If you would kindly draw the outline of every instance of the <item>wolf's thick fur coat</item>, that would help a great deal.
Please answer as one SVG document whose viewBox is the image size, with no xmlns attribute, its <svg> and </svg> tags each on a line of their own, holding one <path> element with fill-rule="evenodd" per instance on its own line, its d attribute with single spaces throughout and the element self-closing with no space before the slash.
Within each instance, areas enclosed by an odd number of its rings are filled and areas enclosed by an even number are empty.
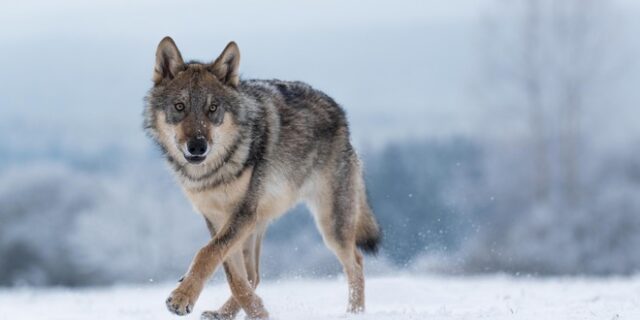
<svg viewBox="0 0 640 320">
<path fill-rule="evenodd" d="M 154 85 L 146 97 L 145 128 L 154 141 L 160 146 L 184 191 L 196 210 L 203 215 L 212 238 L 196 255 L 187 273 L 167 300 L 167 306 L 171 312 L 181 315 L 190 313 L 206 281 L 222 263 L 233 295 L 219 310 L 204 312 L 203 319 L 233 319 L 242 307 L 249 318 L 266 319 L 268 314 L 261 300 L 254 291 L 259 281 L 259 261 L 261 240 L 270 221 L 284 213 L 298 202 L 305 202 L 309 207 L 326 244 L 338 257 L 347 276 L 349 287 L 348 312 L 364 311 L 364 283 L 362 251 L 376 253 L 381 233 L 367 201 L 360 161 L 350 142 L 348 124 L 343 109 L 330 97 L 304 83 L 273 80 L 240 80 L 238 71 L 240 55 L 237 45 L 231 42 L 213 63 L 185 62 L 172 38 L 166 37 L 158 45 L 153 76 Z"/>
</svg>

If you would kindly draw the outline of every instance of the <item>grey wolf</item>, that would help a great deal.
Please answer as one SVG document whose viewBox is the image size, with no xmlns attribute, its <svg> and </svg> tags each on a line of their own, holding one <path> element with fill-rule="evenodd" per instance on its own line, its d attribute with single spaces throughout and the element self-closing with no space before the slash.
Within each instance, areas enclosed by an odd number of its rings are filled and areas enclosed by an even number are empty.
<svg viewBox="0 0 640 320">
<path fill-rule="evenodd" d="M 340 261 L 348 280 L 349 293 L 348 312 L 363 312 L 365 307 L 363 257 L 361 252 L 376 253 L 380 240 L 380 230 L 367 199 L 360 160 L 350 142 L 348 123 L 343 109 L 330 97 L 304 83 L 273 80 L 241 80 L 239 76 L 240 51 L 236 43 L 231 42 L 211 64 L 195 61 L 185 62 L 172 38 L 164 37 L 157 47 L 152 87 L 146 97 L 144 125 L 149 136 L 159 145 L 182 188 L 196 210 L 204 217 L 212 239 L 198 251 L 185 275 L 165 303 L 172 313 L 183 315 L 190 313 L 207 280 L 219 265 L 223 266 L 233 296 L 217 310 L 204 312 L 201 316 L 206 319 L 233 319 L 242 308 L 250 319 L 267 319 L 269 315 L 261 299 L 254 291 L 259 282 L 259 262 L 262 237 L 269 223 L 299 202 L 305 202 L 313 214 L 324 241 Z"/>
</svg>

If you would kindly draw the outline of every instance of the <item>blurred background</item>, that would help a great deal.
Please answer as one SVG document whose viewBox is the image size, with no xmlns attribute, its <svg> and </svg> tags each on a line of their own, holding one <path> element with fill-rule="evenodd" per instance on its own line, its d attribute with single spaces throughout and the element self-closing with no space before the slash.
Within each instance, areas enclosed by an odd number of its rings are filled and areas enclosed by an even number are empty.
<svg viewBox="0 0 640 320">
<path fill-rule="evenodd" d="M 383 2 L 334 0 L 302 3 L 291 0 L 270 2 L 152 1 L 26 1 L 0 3 L 0 286 L 78 286 L 175 280 L 185 271 L 194 253 L 209 239 L 205 225 L 182 194 L 160 154 L 142 130 L 143 98 L 150 87 L 156 45 L 165 34 L 173 37 L 186 59 L 213 60 L 231 39 L 238 43 L 242 52 L 241 77 L 305 81 L 332 96 L 346 109 L 352 126 L 353 141 L 364 161 L 371 203 L 384 230 L 383 248 L 377 259 L 368 259 L 369 274 L 412 273 L 472 274 L 502 272 L 517 275 L 629 275 L 640 271 L 640 89 L 639 55 L 640 3 L 632 0 L 424 0 Z M 339 265 L 321 240 L 307 211 L 302 205 L 271 225 L 263 248 L 262 269 L 265 277 L 329 277 L 341 272 Z"/>
</svg>

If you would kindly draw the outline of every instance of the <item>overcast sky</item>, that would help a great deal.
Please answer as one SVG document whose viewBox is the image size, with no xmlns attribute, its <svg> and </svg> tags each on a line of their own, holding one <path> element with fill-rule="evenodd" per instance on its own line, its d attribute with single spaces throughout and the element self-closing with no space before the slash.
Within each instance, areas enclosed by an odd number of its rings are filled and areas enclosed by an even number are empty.
<svg viewBox="0 0 640 320">
<path fill-rule="evenodd" d="M 475 128 L 476 116 L 470 83 L 475 67 L 476 35 L 479 17 L 487 11 L 492 0 L 425 0 L 380 2 L 331 0 L 314 2 L 286 1 L 229 1 L 222 3 L 207 1 L 185 1 L 180 3 L 165 1 L 23 1 L 4 1 L 0 13 L 0 49 L 3 53 L 0 68 L 0 123 L 27 139 L 50 143 L 42 135 L 73 144 L 82 141 L 99 143 L 103 138 L 132 141 L 135 146 L 147 141 L 140 131 L 142 99 L 149 87 L 156 45 L 163 36 L 170 35 L 174 38 L 186 59 L 213 60 L 229 40 L 238 41 L 242 53 L 241 74 L 244 78 L 276 78 L 305 81 L 334 97 L 349 113 L 356 141 L 369 144 L 393 138 L 470 132 Z M 626 11 L 638 11 L 639 1 L 619 0 Z"/>
</svg>

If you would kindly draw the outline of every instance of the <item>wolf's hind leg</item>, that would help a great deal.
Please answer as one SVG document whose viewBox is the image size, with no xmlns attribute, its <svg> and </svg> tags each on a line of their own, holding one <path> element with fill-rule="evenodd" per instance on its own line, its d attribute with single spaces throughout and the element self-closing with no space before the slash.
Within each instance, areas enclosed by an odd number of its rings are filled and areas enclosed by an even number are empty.
<svg viewBox="0 0 640 320">
<path fill-rule="evenodd" d="M 255 290 L 259 282 L 259 258 L 262 236 L 264 231 L 256 231 L 256 234 L 251 236 L 246 242 L 243 247 L 242 254 L 248 281 Z M 205 320 L 230 320 L 235 318 L 241 309 L 240 305 L 232 295 L 217 311 L 207 311 L 203 312 L 201 318 Z M 228 279 L 234 275 L 227 273 L 227 269 L 225 266 L 225 272 Z"/>
<path fill-rule="evenodd" d="M 247 274 L 242 253 L 239 251 L 234 254 L 232 258 L 227 260 L 224 264 L 224 268 L 227 275 L 227 279 L 234 299 L 244 310 L 249 319 L 268 319 L 269 315 L 264 306 L 260 297 L 255 294 L 253 287 L 247 276 Z"/>
<path fill-rule="evenodd" d="M 222 306 L 218 310 L 214 311 L 204 311 L 201 316 L 201 320 L 231 320 L 235 318 L 241 309 L 240 304 L 234 298 L 232 294 Z M 230 285 L 233 275 L 229 273 L 225 261 L 224 268 L 227 279 Z"/>
<path fill-rule="evenodd" d="M 341 178 L 336 175 L 318 184 L 318 190 L 309 203 L 318 227 L 325 243 L 336 255 L 342 265 L 348 280 L 349 290 L 349 303 L 347 311 L 353 313 L 363 312 L 365 308 L 363 261 L 362 255 L 356 247 L 356 218 L 359 208 L 358 189 L 352 177 L 357 173 L 347 169 L 347 174 Z"/>
<path fill-rule="evenodd" d="M 239 304 L 235 300 L 232 295 L 218 310 L 214 311 L 204 311 L 201 315 L 201 320 L 231 320 L 235 318 L 239 312 L 241 308 Z M 205 218 L 206 223 L 211 236 L 214 237 L 216 232 L 214 226 L 209 220 Z M 252 236 L 246 241 L 248 242 L 252 240 Z M 231 275 L 226 274 L 227 278 Z M 226 273 L 226 267 L 224 272 Z"/>
</svg>

